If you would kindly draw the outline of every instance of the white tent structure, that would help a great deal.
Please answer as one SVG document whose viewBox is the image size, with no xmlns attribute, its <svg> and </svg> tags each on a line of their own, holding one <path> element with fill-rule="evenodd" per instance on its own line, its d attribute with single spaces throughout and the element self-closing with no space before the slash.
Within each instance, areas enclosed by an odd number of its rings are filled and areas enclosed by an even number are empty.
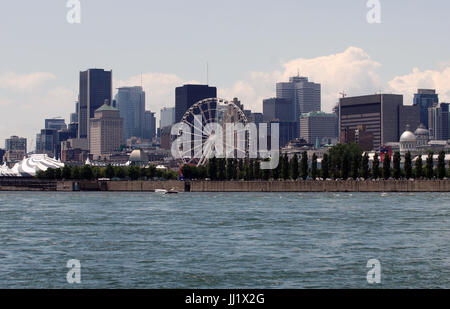
<svg viewBox="0 0 450 309">
<path fill-rule="evenodd" d="M 33 154 L 28 157 L 23 159 L 21 162 L 17 163 L 10 170 L 5 164 L 0 167 L 0 176 L 7 177 L 18 177 L 35 176 L 38 171 L 45 171 L 49 168 L 58 169 L 64 167 L 64 164 L 57 160 L 48 156 L 44 154 Z"/>
</svg>

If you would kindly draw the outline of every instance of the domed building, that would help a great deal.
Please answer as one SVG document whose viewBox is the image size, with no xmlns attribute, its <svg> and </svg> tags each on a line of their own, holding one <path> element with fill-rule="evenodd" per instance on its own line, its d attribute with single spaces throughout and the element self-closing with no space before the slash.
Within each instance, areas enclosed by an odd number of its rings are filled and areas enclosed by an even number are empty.
<svg viewBox="0 0 450 309">
<path fill-rule="evenodd" d="M 400 140 L 400 153 L 403 155 L 409 151 L 410 152 L 416 152 L 417 148 L 417 140 L 416 135 L 412 132 L 410 131 L 410 127 L 408 124 L 406 127 L 406 131 L 401 135 Z"/>
<path fill-rule="evenodd" d="M 140 149 L 135 149 L 137 150 L 133 150 L 129 158 L 130 165 L 137 166 L 142 166 L 148 164 L 149 160 L 149 159 L 147 155 L 144 151 Z"/>
<path fill-rule="evenodd" d="M 429 138 L 430 138 L 429 134 L 429 130 L 427 130 L 423 124 L 420 124 L 419 126 L 414 133 L 416 137 L 417 141 L 417 147 L 426 147 L 428 146 Z"/>
</svg>

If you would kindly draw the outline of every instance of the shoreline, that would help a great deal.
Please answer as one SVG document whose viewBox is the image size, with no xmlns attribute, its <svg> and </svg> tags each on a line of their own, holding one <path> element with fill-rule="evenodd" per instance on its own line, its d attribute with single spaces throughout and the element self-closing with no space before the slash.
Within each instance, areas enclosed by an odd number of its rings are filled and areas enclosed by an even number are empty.
<svg viewBox="0 0 450 309">
<path fill-rule="evenodd" d="M 0 191 L 40 191 L 63 192 L 92 191 L 115 192 L 153 192 L 158 189 L 171 190 L 179 192 L 232 192 L 236 193 L 243 192 L 365 192 L 450 192 L 450 179 L 440 180 L 349 180 L 330 180 L 268 181 L 180 181 L 176 180 L 160 181 L 77 181 L 72 180 L 64 181 L 45 181 L 30 178 L 28 179 L 0 179 Z"/>
</svg>

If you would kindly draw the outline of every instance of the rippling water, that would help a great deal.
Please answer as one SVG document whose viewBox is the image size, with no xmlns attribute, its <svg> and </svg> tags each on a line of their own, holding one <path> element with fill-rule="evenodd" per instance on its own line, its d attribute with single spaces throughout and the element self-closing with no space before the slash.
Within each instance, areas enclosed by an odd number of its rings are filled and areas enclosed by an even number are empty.
<svg viewBox="0 0 450 309">
<path fill-rule="evenodd" d="M 77 288 L 371 288 L 367 281 L 367 261 L 373 258 L 381 260 L 382 274 L 380 288 L 450 288 L 450 194 L 407 194 L 313 193 L 309 194 L 291 193 L 184 193 L 176 195 L 161 195 L 153 193 L 16 193 L 0 192 L 0 288 L 73 288 L 66 280 L 66 264 L 69 259 L 78 259 L 81 263 L 81 284 Z"/>
</svg>

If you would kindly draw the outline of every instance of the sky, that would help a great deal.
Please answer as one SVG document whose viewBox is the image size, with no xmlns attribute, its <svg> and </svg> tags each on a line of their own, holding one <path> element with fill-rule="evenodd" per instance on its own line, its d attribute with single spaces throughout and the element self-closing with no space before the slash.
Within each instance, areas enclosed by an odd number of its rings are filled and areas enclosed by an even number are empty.
<svg viewBox="0 0 450 309">
<path fill-rule="evenodd" d="M 343 91 L 350 96 L 382 92 L 404 94 L 404 104 L 412 104 L 412 96 L 418 88 L 436 88 L 443 102 L 450 101 L 450 42 L 448 35 L 450 28 L 450 2 L 445 0 L 379 0 L 381 7 L 381 23 L 367 23 L 368 0 L 238 0 L 167 0 L 163 1 L 141 0 L 80 0 L 81 8 L 80 24 L 70 24 L 67 20 L 67 0 L 11 1 L 2 0 L 0 6 L 0 146 L 4 147 L 4 139 L 14 134 L 28 138 L 29 150 L 34 149 L 35 136 L 44 126 L 44 118 L 63 117 L 68 121 L 78 95 L 79 71 L 94 68 L 113 70 L 113 88 L 142 84 L 146 93 L 146 106 L 158 116 L 160 108 L 174 106 L 175 87 L 188 83 L 206 83 L 206 64 L 209 63 L 209 84 L 218 87 L 219 96 L 225 99 L 240 98 L 246 109 L 262 112 L 262 99 L 275 96 L 275 82 L 286 81 L 297 72 L 322 85 L 322 110 L 329 112 L 339 99 L 339 92 Z"/>
</svg>

